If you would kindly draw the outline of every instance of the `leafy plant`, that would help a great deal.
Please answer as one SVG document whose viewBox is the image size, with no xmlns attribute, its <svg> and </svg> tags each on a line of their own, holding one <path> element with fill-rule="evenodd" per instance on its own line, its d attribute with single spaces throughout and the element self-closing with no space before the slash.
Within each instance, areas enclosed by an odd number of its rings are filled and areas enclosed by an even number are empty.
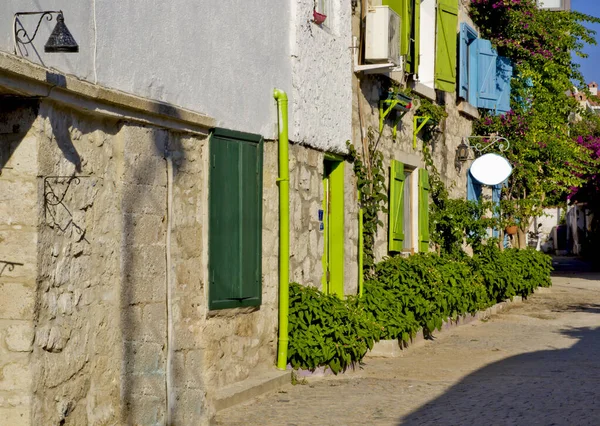
<svg viewBox="0 0 600 426">
<path fill-rule="evenodd" d="M 405 258 L 399 256 L 388 258 L 377 264 L 365 285 L 364 298 L 350 297 L 344 301 L 335 296 L 326 295 L 312 287 L 303 287 L 295 283 L 290 284 L 290 342 L 288 356 L 293 367 L 313 370 L 319 366 L 328 366 L 336 374 L 361 360 L 374 343 L 381 339 L 396 339 L 407 343 L 420 328 L 428 335 L 441 328 L 444 321 L 469 313 L 473 313 L 516 295 L 527 297 L 537 286 L 550 286 L 551 258 L 534 250 L 510 250 L 500 251 L 494 242 L 482 245 L 473 258 L 465 256 L 458 260 L 433 254 L 420 254 Z"/>
<path fill-rule="evenodd" d="M 387 212 L 386 206 L 388 201 L 382 153 L 376 149 L 376 145 L 372 128 L 370 128 L 368 134 L 369 142 L 367 156 L 360 155 L 354 146 L 348 140 L 347 145 L 349 153 L 349 160 L 353 165 L 355 174 L 357 178 L 357 188 L 361 195 L 360 204 L 363 210 L 363 263 L 366 276 L 374 265 L 374 250 L 375 238 L 378 226 L 383 226 L 382 222 L 379 218 L 379 212 Z"/>
</svg>

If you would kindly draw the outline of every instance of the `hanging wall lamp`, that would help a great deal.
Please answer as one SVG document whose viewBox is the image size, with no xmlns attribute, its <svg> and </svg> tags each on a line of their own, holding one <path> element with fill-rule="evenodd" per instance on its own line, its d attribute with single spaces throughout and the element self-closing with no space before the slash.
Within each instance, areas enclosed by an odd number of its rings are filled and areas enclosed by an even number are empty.
<svg viewBox="0 0 600 426">
<path fill-rule="evenodd" d="M 510 143 L 506 138 L 495 135 L 488 136 L 474 136 L 464 137 L 463 139 L 457 148 L 455 159 L 455 166 L 458 171 L 462 170 L 462 165 L 467 161 L 476 157 L 470 157 L 471 149 L 479 155 L 481 155 L 490 148 L 495 145 L 496 145 L 498 151 L 502 153 L 510 148 Z M 483 139 L 485 142 L 480 142 L 473 145 L 470 142 L 471 139 Z"/>
<path fill-rule="evenodd" d="M 14 15 L 14 23 L 13 32 L 15 43 L 15 51 L 18 44 L 26 45 L 32 43 L 36 36 L 42 21 L 45 17 L 47 21 L 53 20 L 53 15 L 56 15 L 56 24 L 49 38 L 44 47 L 45 53 L 57 53 L 61 52 L 70 53 L 76 53 L 80 50 L 78 45 L 70 32 L 64 22 L 63 11 L 43 11 L 41 12 L 19 12 Z M 32 36 L 29 35 L 18 18 L 25 15 L 41 15 L 34 32 Z"/>
</svg>

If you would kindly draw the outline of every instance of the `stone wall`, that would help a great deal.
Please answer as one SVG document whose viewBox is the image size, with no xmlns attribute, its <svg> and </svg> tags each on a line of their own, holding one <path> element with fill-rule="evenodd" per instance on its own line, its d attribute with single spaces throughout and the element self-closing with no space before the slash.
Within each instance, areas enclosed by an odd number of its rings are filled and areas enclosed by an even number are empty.
<svg viewBox="0 0 600 426">
<path fill-rule="evenodd" d="M 30 410 L 33 375 L 31 369 L 36 299 L 36 271 L 38 200 L 36 135 L 33 126 L 37 116 L 38 102 L 17 98 L 1 100 L 0 105 L 0 417 L 2 423 L 14 426 L 31 424 Z"/>
<path fill-rule="evenodd" d="M 3 376 L 0 382 L 0 411 L 15 424 L 137 424 L 152 425 L 165 423 L 169 400 L 174 424 L 204 424 L 210 419 L 216 391 L 274 366 L 277 350 L 279 211 L 277 143 L 265 141 L 263 191 L 263 299 L 261 307 L 209 312 L 207 300 L 208 146 L 206 137 L 90 115 L 47 101 L 21 101 L 2 114 L 1 134 L 3 167 L 0 179 L 2 202 L 0 260 L 24 263 L 0 275 L 0 349 Z M 318 217 L 323 201 L 323 152 L 298 144 L 290 144 L 290 279 L 321 288 L 323 243 Z M 345 162 L 345 293 L 357 293 L 358 209 L 353 166 Z M 168 337 L 167 282 L 172 289 L 172 339 Z M 172 181 L 166 157 L 172 160 Z M 167 357 L 172 357 L 172 371 L 168 370 Z"/>
<path fill-rule="evenodd" d="M 420 134 L 417 138 L 417 147 L 413 149 L 413 125 L 414 107 L 404 116 L 398 125 L 396 139 L 392 135 L 393 118 L 387 118 L 384 122 L 383 132 L 379 135 L 379 100 L 387 96 L 387 89 L 392 82 L 386 77 L 366 75 L 360 78 L 360 90 L 353 103 L 355 121 L 353 140 L 358 150 L 362 152 L 362 137 L 368 138 L 369 131 L 373 134 L 372 143 L 377 143 L 378 150 L 383 152 L 386 187 L 389 180 L 389 169 L 391 160 L 395 159 L 413 167 L 424 167 L 423 152 L 423 141 Z M 452 198 L 466 198 L 466 166 L 459 171 L 455 167 L 455 152 L 463 137 L 472 135 L 472 118 L 460 111 L 454 94 L 438 92 L 438 102 L 445 106 L 448 117 L 438 127 L 440 133 L 429 143 L 434 163 Z M 375 256 L 378 261 L 388 254 L 388 214 L 380 213 L 380 219 L 384 225 L 378 229 L 375 245 Z M 417 235 L 416 223 L 413 227 L 413 236 Z M 361 113 L 359 118 L 359 108 Z"/>
<path fill-rule="evenodd" d="M 203 259 L 204 199 L 206 138 L 89 116 L 45 102 L 38 104 L 23 100 L 10 107 L 3 101 L 1 126 L 2 170 L 0 181 L 2 198 L 0 261 L 23 263 L 3 270 L 0 279 L 0 346 L 2 377 L 0 381 L 0 410 L 11 425 L 46 424 L 163 424 L 166 416 L 167 352 L 172 349 L 173 364 L 172 383 L 173 420 L 178 424 L 199 424 L 207 421 L 206 395 L 201 334 L 207 326 L 204 318 Z M 166 286 L 168 174 L 166 156 L 173 158 L 173 194 L 170 281 L 173 287 L 173 342 L 167 341 Z"/>
</svg>

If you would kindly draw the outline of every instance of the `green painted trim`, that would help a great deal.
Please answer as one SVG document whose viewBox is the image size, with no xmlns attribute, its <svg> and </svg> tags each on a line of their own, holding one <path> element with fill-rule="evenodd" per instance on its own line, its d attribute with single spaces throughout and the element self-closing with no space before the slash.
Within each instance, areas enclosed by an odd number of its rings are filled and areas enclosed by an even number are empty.
<svg viewBox="0 0 600 426">
<path fill-rule="evenodd" d="M 287 358 L 289 338 L 288 332 L 289 300 L 289 198 L 289 151 L 288 128 L 288 100 L 287 95 L 283 90 L 275 89 L 273 95 L 277 102 L 278 108 L 278 154 L 279 176 L 277 180 L 279 185 L 279 322 L 277 368 L 284 371 L 287 366 Z"/>
<path fill-rule="evenodd" d="M 331 161 L 332 165 L 331 171 L 325 175 L 323 180 L 324 190 L 323 204 L 324 216 L 324 244 L 323 267 L 323 291 L 329 294 L 335 294 L 342 298 L 344 297 L 344 265 L 345 261 L 344 257 L 345 233 L 344 216 L 345 212 L 344 205 L 344 167 L 345 163 L 341 161 Z M 329 183 L 329 192 L 331 199 L 327 206 L 327 186 Z M 327 281 L 327 270 L 329 270 L 329 281 Z"/>
<path fill-rule="evenodd" d="M 323 245 L 322 268 L 322 291 L 327 294 L 329 294 L 329 291 L 327 277 L 327 273 L 329 261 L 329 227 L 328 229 L 329 224 L 328 217 L 329 217 L 327 201 L 327 191 L 329 179 L 329 176 L 324 173 L 322 184 L 323 184 L 323 199 L 322 203 L 323 217 Z"/>
<path fill-rule="evenodd" d="M 345 161 L 345 158 L 342 156 L 338 154 L 330 153 L 324 153 L 324 159 L 330 161 L 338 161 L 340 162 Z"/>
<path fill-rule="evenodd" d="M 364 281 L 364 258 L 363 260 L 364 252 L 364 239 L 363 235 L 364 227 L 363 220 L 364 222 L 364 211 L 362 205 L 362 194 L 360 190 L 358 192 L 358 199 L 360 204 L 359 211 L 359 241 L 358 254 L 359 284 L 358 282 L 359 290 L 359 297 L 363 297 Z"/>
<path fill-rule="evenodd" d="M 234 139 L 251 142 L 260 143 L 262 139 L 263 139 L 261 135 L 243 132 L 228 129 L 220 128 L 213 128 L 211 131 L 211 136 L 227 138 L 228 139 Z"/>
</svg>

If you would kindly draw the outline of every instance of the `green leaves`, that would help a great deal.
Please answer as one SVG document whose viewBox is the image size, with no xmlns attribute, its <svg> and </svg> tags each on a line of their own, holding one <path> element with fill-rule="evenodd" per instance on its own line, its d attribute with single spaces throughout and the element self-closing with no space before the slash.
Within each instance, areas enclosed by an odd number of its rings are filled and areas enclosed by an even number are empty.
<svg viewBox="0 0 600 426">
<path fill-rule="evenodd" d="M 550 286 L 551 258 L 534 250 L 498 250 L 496 243 L 482 245 L 473 258 L 464 257 L 458 260 L 433 254 L 417 254 L 408 258 L 396 257 L 388 258 L 376 265 L 372 274 L 365 283 L 365 291 L 362 299 L 352 295 L 344 301 L 335 296 L 324 294 L 315 288 L 302 286 L 296 283 L 290 284 L 289 342 L 288 359 L 293 367 L 313 370 L 320 366 L 328 366 L 335 374 L 360 361 L 375 342 L 384 339 L 397 339 L 407 343 L 420 328 L 427 334 L 441 329 L 443 322 L 450 318 L 456 320 L 458 316 L 479 311 L 515 295 L 528 296 L 537 286 Z"/>
</svg>

